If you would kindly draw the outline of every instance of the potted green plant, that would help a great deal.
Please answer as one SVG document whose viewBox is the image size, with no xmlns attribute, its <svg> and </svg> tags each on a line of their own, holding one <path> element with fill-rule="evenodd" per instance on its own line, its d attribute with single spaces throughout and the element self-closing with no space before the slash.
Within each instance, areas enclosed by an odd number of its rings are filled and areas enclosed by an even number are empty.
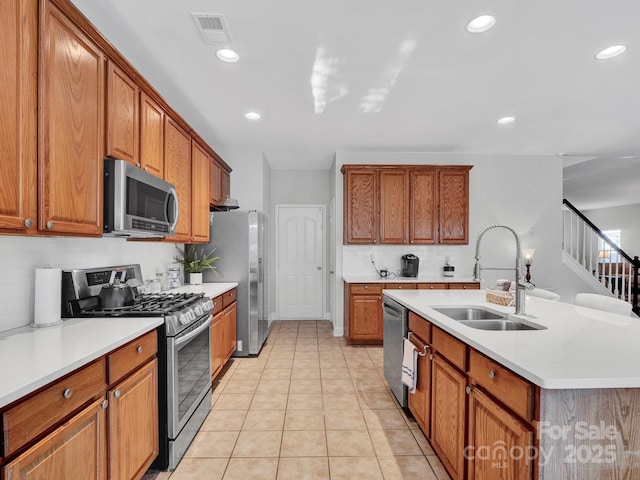
<svg viewBox="0 0 640 480">
<path fill-rule="evenodd" d="M 211 270 L 217 273 L 217 270 L 214 264 L 221 258 L 212 256 L 216 248 L 214 248 L 208 252 L 202 252 L 200 259 L 195 245 L 191 245 L 183 250 L 175 246 L 179 254 L 174 259 L 183 266 L 185 273 L 189 273 L 189 283 L 192 285 L 198 285 L 202 284 L 202 273 L 206 270 Z"/>
</svg>

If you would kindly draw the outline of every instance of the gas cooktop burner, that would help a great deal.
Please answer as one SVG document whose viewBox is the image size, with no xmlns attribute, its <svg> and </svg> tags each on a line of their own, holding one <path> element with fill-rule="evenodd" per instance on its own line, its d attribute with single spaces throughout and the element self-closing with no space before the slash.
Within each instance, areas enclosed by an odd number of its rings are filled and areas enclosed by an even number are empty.
<svg viewBox="0 0 640 480">
<path fill-rule="evenodd" d="M 134 305 L 115 308 L 102 308 L 99 304 L 99 299 L 90 299 L 83 307 L 79 313 L 80 315 L 93 316 L 162 316 L 175 311 L 189 305 L 203 297 L 204 293 L 199 293 L 161 294 L 147 294 L 136 297 Z"/>
</svg>

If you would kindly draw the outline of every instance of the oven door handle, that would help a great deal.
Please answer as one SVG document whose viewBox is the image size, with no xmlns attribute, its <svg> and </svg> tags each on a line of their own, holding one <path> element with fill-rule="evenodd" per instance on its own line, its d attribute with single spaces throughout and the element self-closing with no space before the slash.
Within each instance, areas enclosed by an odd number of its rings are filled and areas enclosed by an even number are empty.
<svg viewBox="0 0 640 480">
<path fill-rule="evenodd" d="M 212 319 L 213 315 L 210 314 L 206 321 L 196 329 L 183 336 L 177 338 L 175 342 L 175 346 L 177 347 L 189 341 L 195 337 L 208 328 L 211 324 Z"/>
</svg>

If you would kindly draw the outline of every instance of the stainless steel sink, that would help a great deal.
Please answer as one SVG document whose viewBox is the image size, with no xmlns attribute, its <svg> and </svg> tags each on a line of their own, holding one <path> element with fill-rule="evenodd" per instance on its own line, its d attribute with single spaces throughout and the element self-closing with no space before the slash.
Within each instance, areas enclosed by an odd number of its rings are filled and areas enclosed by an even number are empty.
<svg viewBox="0 0 640 480">
<path fill-rule="evenodd" d="M 547 328 L 531 322 L 524 322 L 519 319 L 508 314 L 494 311 L 482 307 L 468 306 L 456 307 L 434 307 L 433 309 L 466 326 L 477 329 L 493 331 L 510 331 L 543 330 Z"/>
<path fill-rule="evenodd" d="M 494 320 L 476 320 L 460 321 L 459 323 L 466 325 L 472 328 L 484 330 L 499 331 L 528 330 L 535 330 L 544 329 L 544 327 L 537 328 L 520 322 L 506 319 Z"/>
<path fill-rule="evenodd" d="M 493 320 L 491 319 L 502 319 L 506 318 L 506 314 L 503 314 L 478 307 L 436 307 L 435 310 L 455 320 L 462 321 Z"/>
</svg>

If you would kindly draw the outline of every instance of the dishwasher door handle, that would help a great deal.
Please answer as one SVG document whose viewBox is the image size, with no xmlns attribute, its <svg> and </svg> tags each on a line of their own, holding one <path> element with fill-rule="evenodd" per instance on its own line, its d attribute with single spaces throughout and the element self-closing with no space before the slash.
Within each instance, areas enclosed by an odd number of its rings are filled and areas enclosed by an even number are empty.
<svg viewBox="0 0 640 480">
<path fill-rule="evenodd" d="M 399 317 L 401 317 L 403 313 L 402 308 L 399 309 L 392 305 L 385 302 L 383 302 L 383 308 L 386 310 L 395 314 Z"/>
</svg>

